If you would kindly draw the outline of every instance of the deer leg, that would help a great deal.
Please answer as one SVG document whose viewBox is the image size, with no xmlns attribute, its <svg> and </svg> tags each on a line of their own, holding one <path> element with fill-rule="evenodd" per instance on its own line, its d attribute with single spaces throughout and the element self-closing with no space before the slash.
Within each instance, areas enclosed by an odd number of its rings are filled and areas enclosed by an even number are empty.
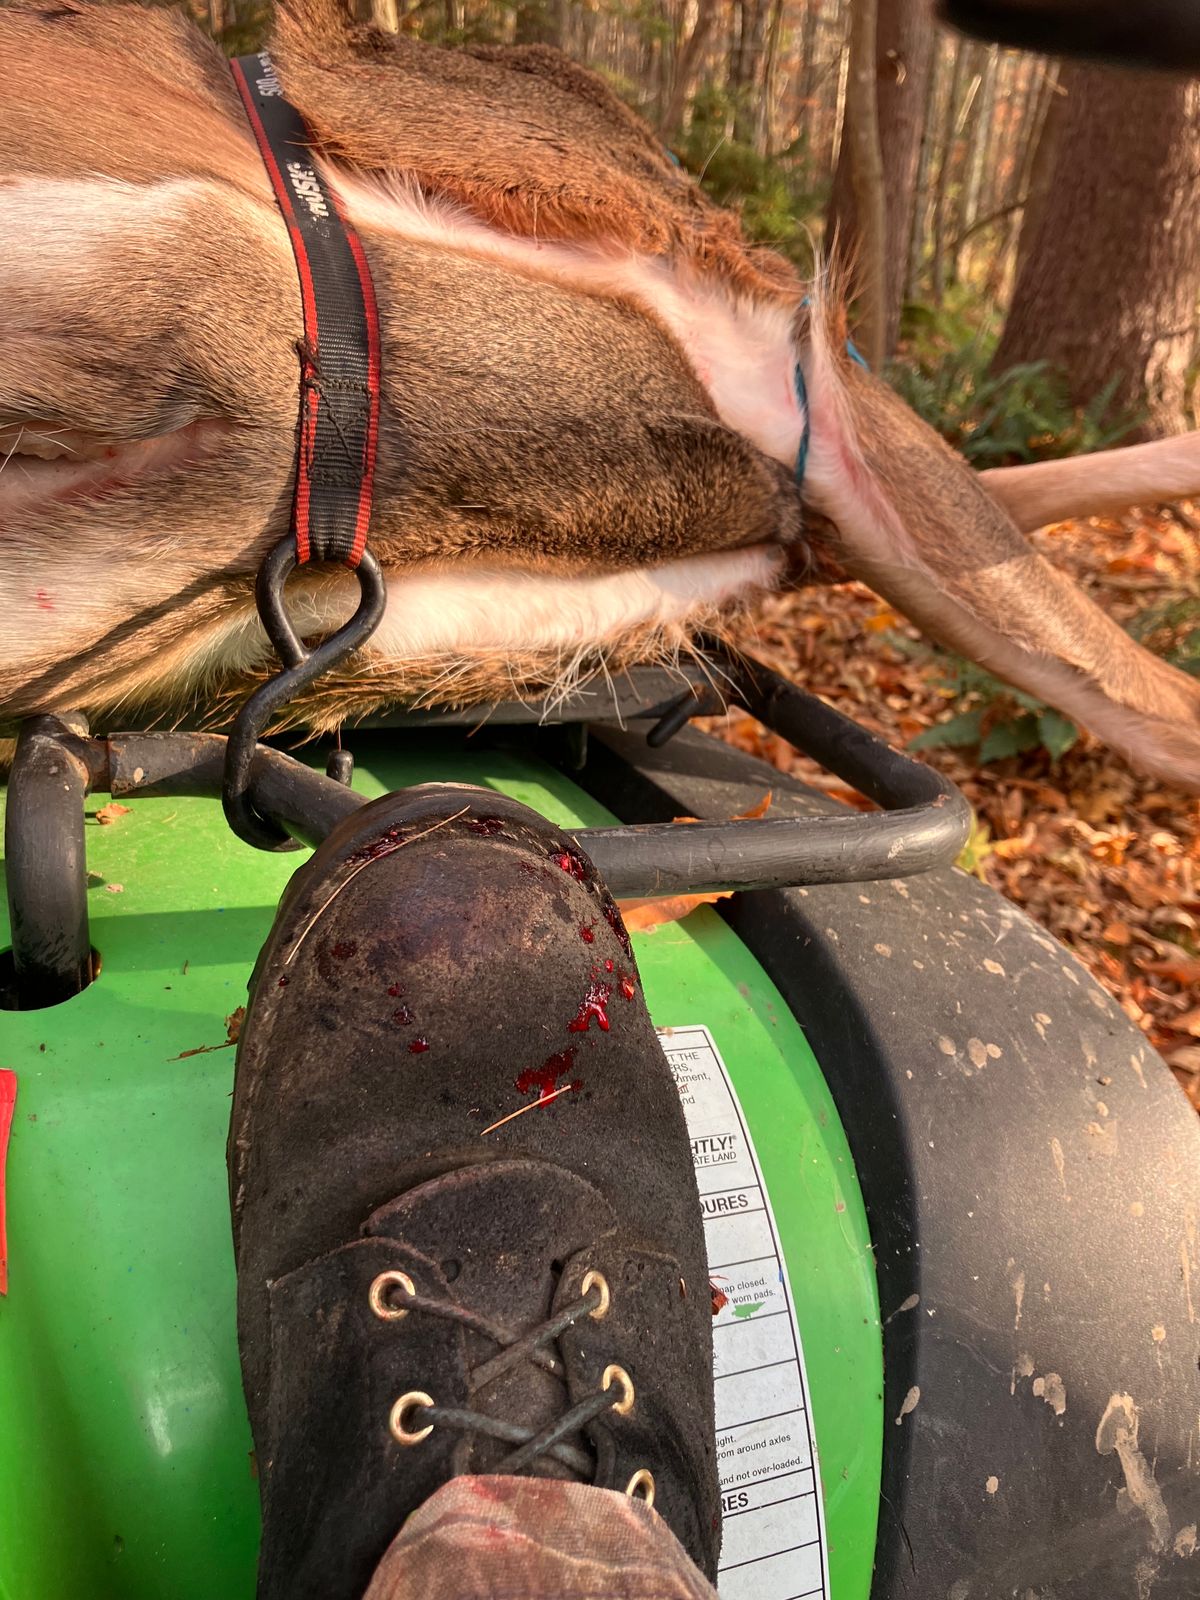
<svg viewBox="0 0 1200 1600">
<path fill-rule="evenodd" d="M 809 350 L 812 434 L 806 494 L 836 526 L 835 554 L 854 575 L 864 580 L 937 639 L 1074 718 L 1156 777 L 1200 791 L 1200 683 L 1139 647 L 1076 586 L 1031 549 L 1007 514 L 960 459 L 883 384 L 856 368 L 841 365 L 818 336 Z"/>
<path fill-rule="evenodd" d="M 1152 505 L 1200 495 L 1200 431 L 1133 446 L 1016 467 L 992 469 L 978 474 L 983 487 L 996 499 L 1021 530 L 1028 531 L 1063 520 L 1118 512 L 1134 505 Z"/>
</svg>

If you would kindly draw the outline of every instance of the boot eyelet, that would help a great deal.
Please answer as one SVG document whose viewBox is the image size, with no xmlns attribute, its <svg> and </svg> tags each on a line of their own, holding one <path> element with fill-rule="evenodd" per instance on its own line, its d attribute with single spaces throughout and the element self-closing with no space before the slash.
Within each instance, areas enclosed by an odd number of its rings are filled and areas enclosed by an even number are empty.
<svg viewBox="0 0 1200 1600">
<path fill-rule="evenodd" d="M 392 1435 L 399 1444 L 406 1446 L 414 1445 L 425 1439 L 433 1430 L 432 1422 L 419 1431 L 412 1431 L 404 1426 L 406 1413 L 415 1407 L 433 1407 L 435 1403 L 427 1393 L 419 1391 L 410 1391 L 398 1398 L 392 1407 L 389 1416 L 389 1428 Z"/>
<path fill-rule="evenodd" d="M 589 1310 L 588 1315 L 594 1319 L 600 1320 L 607 1314 L 611 1301 L 609 1285 L 602 1274 L 593 1270 L 586 1274 L 581 1285 L 581 1295 L 586 1297 L 594 1287 L 598 1290 L 600 1297 L 598 1304 Z"/>
<path fill-rule="evenodd" d="M 628 1498 L 641 1500 L 648 1508 L 653 1506 L 655 1498 L 655 1482 L 653 1476 L 648 1470 L 643 1468 L 634 1473 L 623 1491 Z"/>
<path fill-rule="evenodd" d="M 602 1388 L 606 1391 L 616 1382 L 620 1383 L 624 1391 L 623 1397 L 612 1405 L 613 1411 L 621 1415 L 627 1415 L 633 1408 L 635 1396 L 634 1385 L 628 1373 L 618 1364 L 610 1364 L 604 1371 L 602 1378 Z"/>
<path fill-rule="evenodd" d="M 381 1320 L 398 1320 L 408 1315 L 408 1308 L 391 1304 L 390 1291 L 397 1287 L 410 1297 L 416 1294 L 414 1282 L 406 1273 L 398 1270 L 390 1270 L 379 1274 L 370 1285 L 369 1302 L 372 1312 Z"/>
</svg>

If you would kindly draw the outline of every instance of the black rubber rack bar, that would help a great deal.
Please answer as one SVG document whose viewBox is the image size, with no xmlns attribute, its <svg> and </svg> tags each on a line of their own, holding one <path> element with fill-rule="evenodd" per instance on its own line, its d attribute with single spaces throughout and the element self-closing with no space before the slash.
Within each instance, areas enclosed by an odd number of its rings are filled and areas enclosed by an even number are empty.
<svg viewBox="0 0 1200 1600">
<path fill-rule="evenodd" d="M 931 768 L 899 753 L 840 713 L 757 663 L 710 648 L 706 659 L 721 700 L 738 702 L 754 717 L 881 807 L 869 814 L 848 810 L 810 816 L 673 823 L 634 823 L 575 831 L 574 836 L 615 898 L 631 898 L 908 877 L 953 863 L 968 837 L 972 812 L 962 792 Z M 90 790 L 118 797 L 166 794 L 219 797 L 227 744 L 223 734 L 136 732 L 91 738 L 81 717 L 40 716 L 22 727 L 9 783 L 5 847 L 12 944 L 9 1005 L 29 1010 L 66 1000 L 90 982 L 92 962 L 86 904 L 83 801 Z M 257 812 L 276 821 L 299 845 L 315 845 L 364 798 L 289 755 L 260 743 L 251 764 L 250 795 Z M 695 684 L 675 699 L 646 710 L 652 742 L 660 743 L 692 716 L 715 709 L 713 690 Z"/>
</svg>

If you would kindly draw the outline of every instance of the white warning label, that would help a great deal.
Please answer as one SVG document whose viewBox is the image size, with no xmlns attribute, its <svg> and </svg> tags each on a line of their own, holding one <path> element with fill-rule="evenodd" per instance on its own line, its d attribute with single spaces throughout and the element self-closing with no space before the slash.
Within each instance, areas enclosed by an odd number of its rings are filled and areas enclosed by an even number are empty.
<svg viewBox="0 0 1200 1600">
<path fill-rule="evenodd" d="M 717 1443 L 723 1515 L 723 1538 L 718 1581 L 721 1600 L 826 1600 L 828 1592 L 826 1546 L 803 1354 L 784 1262 L 766 1189 L 734 1089 L 707 1027 L 660 1029 L 660 1039 L 680 1094 L 688 1126 L 702 1205 L 715 1313 L 713 1323 Z"/>
</svg>

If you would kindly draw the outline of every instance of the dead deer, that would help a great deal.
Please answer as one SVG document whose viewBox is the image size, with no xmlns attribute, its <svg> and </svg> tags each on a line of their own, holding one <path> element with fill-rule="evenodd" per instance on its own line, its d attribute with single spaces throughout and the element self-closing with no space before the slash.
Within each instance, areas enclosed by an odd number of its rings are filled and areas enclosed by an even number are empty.
<svg viewBox="0 0 1200 1600">
<path fill-rule="evenodd" d="M 1156 775 L 1200 789 L 1200 684 L 1147 653 L 1025 542 L 1005 505 L 1024 527 L 1076 510 L 1200 488 L 1197 439 L 978 478 L 884 386 L 848 360 L 839 306 L 772 252 L 751 247 L 600 80 L 546 47 L 443 50 L 353 24 L 332 0 L 285 0 L 271 49 L 285 92 L 309 122 L 322 168 L 365 244 L 381 309 L 384 383 L 372 547 L 388 573 L 387 615 L 359 660 L 314 688 L 296 715 L 323 728 L 398 699 L 485 700 L 556 686 L 589 666 L 674 655 L 694 631 L 802 566 L 811 530 L 832 528 L 830 554 L 937 638 L 1065 711 Z M 296 444 L 300 301 L 288 238 L 225 60 L 180 13 L 46 0 L 0 10 L 0 605 L 0 711 L 7 722 L 41 709 L 81 708 L 128 718 L 141 707 L 241 694 L 269 662 L 251 593 L 257 563 L 287 531 Z M 355 586 L 346 572 L 298 577 L 288 591 L 299 631 L 318 635 L 350 614 Z M 793 474 L 806 425 L 811 435 L 803 484 Z"/>
</svg>

